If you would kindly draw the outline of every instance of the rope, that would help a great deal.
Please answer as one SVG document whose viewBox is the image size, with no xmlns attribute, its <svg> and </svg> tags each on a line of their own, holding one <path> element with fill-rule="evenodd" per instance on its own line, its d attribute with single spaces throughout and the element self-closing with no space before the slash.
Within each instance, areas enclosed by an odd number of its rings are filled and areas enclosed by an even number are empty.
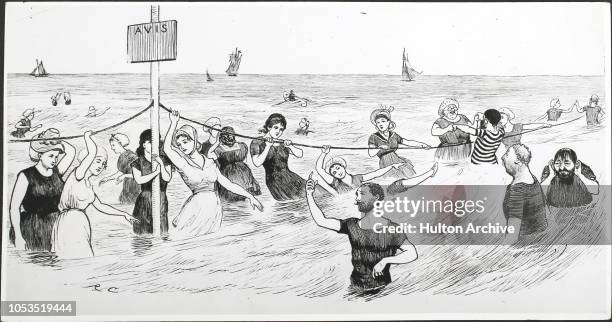
<svg viewBox="0 0 612 322">
<path fill-rule="evenodd" d="M 555 124 L 548 127 L 544 127 L 523 131 L 519 133 L 503 136 L 506 138 L 520 135 L 532 132 L 546 128 L 550 128 L 570 123 L 581 119 L 584 115 L 571 120 Z M 180 116 L 181 119 L 200 125 L 207 129 L 225 133 L 223 130 L 209 126 L 205 124 L 186 117 Z M 373 148 L 367 147 L 356 147 L 334 146 L 330 146 L 330 149 L 343 150 L 368 150 Z M 300 143 L 292 143 L 292 145 L 301 147 L 322 149 L 324 145 L 312 145 Z M 440 148 L 436 147 L 426 148 L 418 146 L 411 146 L 407 145 L 405 146 L 397 147 L 397 149 L 424 149 L 426 150 Z M 266 140 L 261 137 L 250 136 L 237 133 L 232 133 L 234 136 L 244 138 L 256 140 Z M 460 146 L 469 144 L 472 142 L 466 142 L 464 143 L 459 143 L 446 145 L 442 147 Z M 160 107 L 169 112 L 172 112 L 172 109 L 166 107 L 160 103 Z M 285 140 L 273 139 L 273 142 L 281 143 Z"/>
<path fill-rule="evenodd" d="M 102 129 L 98 130 L 92 132 L 92 135 L 107 131 L 114 128 L 118 127 L 136 118 L 144 113 L 148 110 L 154 105 L 152 101 L 148 106 L 136 114 L 120 122 Z M 54 140 L 67 140 L 79 138 L 83 137 L 82 133 L 81 135 L 76 135 L 68 136 L 53 138 L 42 138 L 22 139 L 18 139 L 8 140 L 12 143 L 23 142 L 41 141 Z"/>
</svg>

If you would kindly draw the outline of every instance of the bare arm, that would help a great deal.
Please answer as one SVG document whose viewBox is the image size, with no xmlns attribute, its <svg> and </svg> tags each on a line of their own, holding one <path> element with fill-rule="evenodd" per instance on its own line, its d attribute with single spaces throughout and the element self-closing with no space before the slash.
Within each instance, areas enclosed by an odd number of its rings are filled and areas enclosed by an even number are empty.
<svg viewBox="0 0 612 322">
<path fill-rule="evenodd" d="M 134 217 L 127 213 L 108 205 L 101 202 L 97 196 L 96 196 L 92 204 L 96 209 L 103 213 L 107 215 L 124 217 L 128 222 L 132 223 L 134 221 L 138 221 Z"/>
<path fill-rule="evenodd" d="M 65 154 L 57 166 L 58 171 L 62 177 L 69 168 L 74 160 L 76 154 L 76 150 L 75 147 L 66 141 L 62 141 L 62 146 L 63 144 Z"/>
<path fill-rule="evenodd" d="M 164 165 L 164 163 L 160 156 L 157 156 L 156 159 L 157 163 L 159 166 L 159 173 L 161 174 L 161 178 L 165 181 L 168 182 L 171 180 L 172 176 L 172 166 L 170 165 Z"/>
<path fill-rule="evenodd" d="M 398 167 L 403 164 L 399 163 L 401 164 L 395 164 L 382 168 L 376 170 L 368 173 L 363 174 L 363 181 L 367 181 L 372 180 L 381 176 L 385 174 L 389 171 L 394 168 L 398 168 Z"/>
<path fill-rule="evenodd" d="M 303 156 L 303 150 L 291 144 L 293 143 L 289 140 L 285 140 L 285 142 L 283 143 L 285 147 L 287 147 L 290 149 L 291 155 L 292 153 L 295 157 L 300 158 Z"/>
<path fill-rule="evenodd" d="M 159 169 L 154 170 L 152 173 L 146 175 L 142 175 L 141 171 L 133 167 L 132 166 L 132 171 L 134 178 L 135 181 L 139 184 L 144 184 L 152 180 L 160 173 Z"/>
<path fill-rule="evenodd" d="M 232 182 L 220 173 L 219 169 L 215 166 L 215 170 L 217 173 L 217 182 L 225 188 L 231 192 L 248 198 L 252 206 L 262 212 L 263 207 L 257 198 L 256 198 L 246 190 L 242 187 Z"/>
<path fill-rule="evenodd" d="M 527 124 L 523 124 L 523 129 L 526 130 L 533 130 L 547 127 L 551 127 L 551 125 L 546 123 L 529 123 Z"/>
<path fill-rule="evenodd" d="M 325 159 L 327 155 L 329 152 L 328 146 L 325 146 L 323 149 L 316 162 L 316 168 L 315 166 L 316 171 L 319 175 L 327 184 L 331 184 L 333 182 L 333 178 L 330 174 L 325 171 L 324 166 Z"/>
<path fill-rule="evenodd" d="M 220 141 L 218 138 L 213 145 L 210 148 L 207 153 L 206 157 L 210 159 L 217 160 L 218 158 L 217 154 L 215 152 L 216 148 L 220 145 Z"/>
<path fill-rule="evenodd" d="M 89 168 L 95 158 L 97 151 L 97 146 L 91 138 L 91 131 L 87 131 L 84 135 L 85 142 L 86 144 L 87 154 L 76 169 L 75 172 L 76 179 L 80 181 L 85 177 L 86 172 Z"/>
<path fill-rule="evenodd" d="M 172 111 L 170 114 L 170 118 L 171 122 L 167 132 L 165 138 L 163 146 L 163 151 L 173 164 L 180 168 L 186 167 L 186 162 L 182 156 L 172 147 L 173 136 L 176 130 L 177 125 L 180 115 L 178 111 Z"/>
<path fill-rule="evenodd" d="M 23 199 L 25 196 L 28 186 L 28 181 L 24 174 L 20 173 L 17 177 L 11 196 L 9 208 L 9 218 L 15 232 L 15 244 L 16 248 L 21 249 L 25 249 L 25 242 L 21 234 L 20 223 L 20 210 Z"/>
<path fill-rule="evenodd" d="M 401 142 L 402 144 L 410 146 L 414 146 L 418 147 L 429 148 L 430 146 L 426 143 L 420 141 L 408 139 L 402 139 Z"/>
<path fill-rule="evenodd" d="M 314 199 L 313 195 L 317 182 L 312 180 L 312 172 L 306 184 L 306 194 L 308 207 L 312 217 L 317 225 L 321 227 L 336 231 L 340 231 L 341 226 L 339 220 L 325 217 L 323 213 L 317 205 Z"/>
<path fill-rule="evenodd" d="M 252 160 L 254 165 L 258 167 L 262 166 L 268 154 L 273 143 L 272 144 L 271 140 L 267 140 L 264 142 L 265 144 L 263 151 L 261 151 L 261 153 L 256 155 L 252 155 Z"/>
</svg>

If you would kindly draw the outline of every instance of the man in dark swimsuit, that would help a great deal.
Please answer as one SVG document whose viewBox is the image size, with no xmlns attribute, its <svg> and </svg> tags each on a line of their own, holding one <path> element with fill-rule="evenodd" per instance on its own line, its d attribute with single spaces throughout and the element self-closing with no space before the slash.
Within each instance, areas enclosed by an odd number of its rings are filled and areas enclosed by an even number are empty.
<svg viewBox="0 0 612 322">
<path fill-rule="evenodd" d="M 595 125 L 600 124 L 600 116 L 603 117 L 604 113 L 602 109 L 598 104 L 599 98 L 597 95 L 592 95 L 589 101 L 589 105 L 582 107 L 577 107 L 577 111 L 581 113 L 584 112 L 586 115 L 587 126 L 591 126 Z"/>
<path fill-rule="evenodd" d="M 290 101 L 294 101 L 296 100 L 296 96 L 293 90 L 290 90 L 290 91 L 288 95 L 288 100 Z"/>
<path fill-rule="evenodd" d="M 398 226 L 389 220 L 374 215 L 375 202 L 384 200 L 385 192 L 380 185 L 373 183 L 362 184 L 356 191 L 356 204 L 361 215 L 360 219 L 354 217 L 342 220 L 326 217 L 316 204 L 313 195 L 317 182 L 309 178 L 306 184 L 306 192 L 309 209 L 314 220 L 321 227 L 335 231 L 339 233 L 348 235 L 352 250 L 352 258 L 353 270 L 350 278 L 352 287 L 360 292 L 375 293 L 381 290 L 391 282 L 390 265 L 408 263 L 416 260 L 418 256 L 415 247 L 407 239 L 405 233 L 392 233 L 387 230 L 374 229 L 378 227 Z"/>
</svg>

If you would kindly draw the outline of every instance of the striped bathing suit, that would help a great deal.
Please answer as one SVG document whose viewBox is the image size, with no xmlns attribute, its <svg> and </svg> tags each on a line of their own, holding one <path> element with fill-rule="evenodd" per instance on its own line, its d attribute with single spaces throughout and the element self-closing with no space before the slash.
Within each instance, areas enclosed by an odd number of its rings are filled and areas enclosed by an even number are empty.
<svg viewBox="0 0 612 322">
<path fill-rule="evenodd" d="M 504 137 L 505 133 L 504 128 L 499 128 L 497 134 L 486 130 L 480 129 L 476 129 L 476 134 L 477 138 L 474 145 L 474 148 L 471 155 L 471 163 L 476 164 L 481 164 L 486 163 L 497 164 L 496 152 Z"/>
</svg>

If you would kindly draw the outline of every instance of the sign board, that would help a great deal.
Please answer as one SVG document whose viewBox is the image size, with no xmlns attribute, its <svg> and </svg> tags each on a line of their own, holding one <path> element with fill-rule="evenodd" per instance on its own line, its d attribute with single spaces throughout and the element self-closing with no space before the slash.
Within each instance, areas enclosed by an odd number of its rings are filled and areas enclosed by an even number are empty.
<svg viewBox="0 0 612 322">
<path fill-rule="evenodd" d="M 160 61 L 175 60 L 177 53 L 177 20 L 170 20 L 168 21 L 145 23 L 128 26 L 127 35 L 127 40 L 128 62 L 133 63 L 149 62 Z"/>
</svg>

